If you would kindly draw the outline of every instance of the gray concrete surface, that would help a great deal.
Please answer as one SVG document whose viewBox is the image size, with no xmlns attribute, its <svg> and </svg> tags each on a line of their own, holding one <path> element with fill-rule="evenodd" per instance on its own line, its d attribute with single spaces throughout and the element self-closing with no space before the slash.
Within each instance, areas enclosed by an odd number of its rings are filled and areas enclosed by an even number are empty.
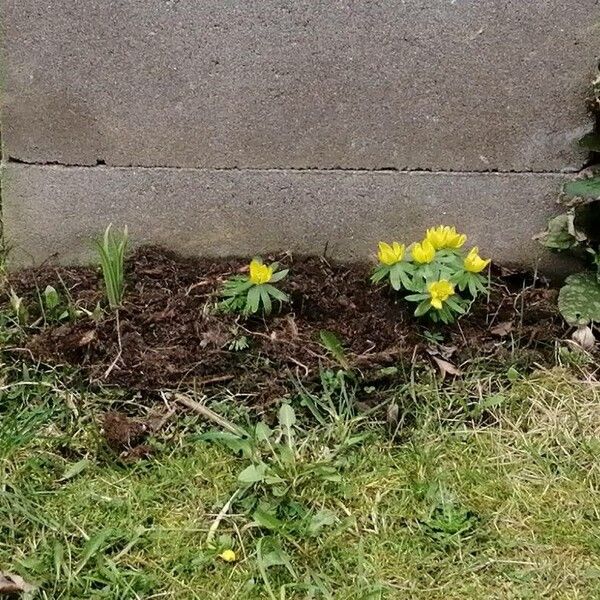
<svg viewBox="0 0 600 600">
<path fill-rule="evenodd" d="M 379 239 L 417 239 L 426 226 L 441 222 L 460 226 L 496 260 L 534 264 L 540 249 L 531 239 L 553 211 L 563 176 L 582 167 L 586 158 L 574 142 L 592 126 L 584 99 L 600 53 L 598 0 L 265 0 L 241 3 L 231 0 L 53 0 L 1 0 L 2 38 L 3 223 L 8 243 L 13 245 L 12 265 L 26 265 L 48 260 L 80 262 L 90 258 L 90 240 L 110 222 L 129 225 L 133 241 L 163 244 L 186 253 L 220 255 L 292 250 L 347 259 L 368 257 Z"/>
<path fill-rule="evenodd" d="M 2 0 L 4 60 L 4 108 L 2 125 L 6 156 L 32 163 L 91 164 L 219 168 L 420 169 L 455 171 L 555 171 L 579 169 L 584 158 L 573 142 L 591 126 L 584 107 L 585 91 L 600 53 L 598 0 L 385 0 L 366 2 L 343 0 L 265 0 L 249 2 L 226 0 L 52 0 Z"/>
<path fill-rule="evenodd" d="M 92 256 L 91 239 L 99 234 L 110 221 L 120 226 L 128 224 L 133 242 L 165 245 L 187 254 L 220 255 L 240 254 L 249 255 L 285 249 L 298 253 L 324 252 L 337 259 L 360 259 L 375 255 L 377 241 L 396 239 L 407 242 L 422 238 L 425 227 L 442 222 L 455 224 L 469 235 L 469 243 L 479 244 L 484 254 L 500 262 L 519 262 L 532 266 L 544 251 L 530 238 L 544 226 L 546 216 L 555 209 L 556 191 L 563 176 L 556 174 L 377 172 L 368 171 L 216 170 L 158 168 L 70 167 L 9 164 L 4 167 L 4 209 L 7 241 L 14 248 L 11 257 L 13 266 L 26 266 L 57 258 L 63 262 L 84 262 Z"/>
</svg>

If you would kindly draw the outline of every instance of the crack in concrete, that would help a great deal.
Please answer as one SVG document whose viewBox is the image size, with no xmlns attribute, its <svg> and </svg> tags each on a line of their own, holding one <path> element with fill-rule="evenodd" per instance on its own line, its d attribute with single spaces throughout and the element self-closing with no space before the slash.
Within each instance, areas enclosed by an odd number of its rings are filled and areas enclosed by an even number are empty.
<svg viewBox="0 0 600 600">
<path fill-rule="evenodd" d="M 192 171 L 239 172 L 243 171 L 258 172 L 313 172 L 317 173 L 336 172 L 371 173 L 419 173 L 468 175 L 489 174 L 548 175 L 577 175 L 590 166 L 586 163 L 580 169 L 548 170 L 521 170 L 513 169 L 505 170 L 492 168 L 481 170 L 473 170 L 397 167 L 366 168 L 356 167 L 253 167 L 238 166 L 222 167 L 204 167 L 165 165 L 138 165 L 134 164 L 120 165 L 107 165 L 105 160 L 97 160 L 96 164 L 74 163 L 64 163 L 57 161 L 49 161 L 41 162 L 24 160 L 9 155 L 2 162 L 3 166 L 13 164 L 31 166 L 48 167 L 98 169 L 134 169 L 147 170 L 158 169 Z"/>
</svg>

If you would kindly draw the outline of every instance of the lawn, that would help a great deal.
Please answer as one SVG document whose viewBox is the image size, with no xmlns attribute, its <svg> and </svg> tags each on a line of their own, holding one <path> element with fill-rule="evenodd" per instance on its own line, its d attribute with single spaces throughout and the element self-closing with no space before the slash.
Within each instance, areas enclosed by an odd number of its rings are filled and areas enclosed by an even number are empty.
<svg viewBox="0 0 600 600">
<path fill-rule="evenodd" d="M 459 378 L 442 380 L 433 368 L 413 363 L 370 403 L 371 387 L 345 371 L 327 370 L 310 390 L 297 383 L 287 400 L 258 412 L 224 390 L 203 400 L 233 428 L 243 428 L 247 437 L 227 433 L 210 419 L 182 408 L 167 394 L 162 406 L 115 387 L 85 386 L 77 374 L 5 358 L 2 369 L 0 439 L 0 570 L 18 574 L 37 588 L 24 597 L 51 599 L 253 598 L 418 599 L 600 599 L 600 467 L 600 388 L 585 354 L 564 350 L 557 352 L 556 367 L 519 370 L 510 364 L 471 364 Z M 162 421 L 139 457 L 112 450 L 102 430 L 103 414 L 117 409 L 146 422 L 153 416 Z M 220 556 L 226 550 L 234 550 L 237 559 L 229 563 Z"/>
<path fill-rule="evenodd" d="M 335 264 L 323 258 L 282 256 L 270 266 L 246 259 L 188 259 L 154 248 L 139 248 L 125 261 L 119 251 L 112 290 L 108 265 L 64 268 L 47 266 L 8 275 L 4 284 L 10 300 L 0 309 L 2 356 L 0 370 L 0 592 L 8 581 L 30 599 L 330 599 L 600 599 L 600 533 L 599 490 L 600 410 L 596 355 L 573 343 L 556 307 L 556 292 L 538 278 L 504 269 L 480 276 L 488 262 L 472 251 L 436 250 L 422 242 L 423 263 L 402 261 L 403 246 L 380 244 L 380 262 L 371 281 L 372 266 Z M 442 278 L 432 288 L 425 284 L 433 269 L 439 275 L 457 270 L 457 286 Z M 419 293 L 401 297 L 393 285 L 409 278 Z"/>
</svg>

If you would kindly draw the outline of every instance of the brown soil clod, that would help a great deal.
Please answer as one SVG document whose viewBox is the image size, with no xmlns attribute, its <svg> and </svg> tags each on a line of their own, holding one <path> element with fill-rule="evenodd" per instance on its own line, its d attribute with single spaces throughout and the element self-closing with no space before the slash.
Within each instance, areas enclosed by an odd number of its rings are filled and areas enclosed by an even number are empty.
<svg viewBox="0 0 600 600">
<path fill-rule="evenodd" d="M 116 452 L 129 452 L 140 445 L 150 433 L 149 428 L 146 424 L 136 419 L 133 419 L 120 412 L 115 411 L 111 411 L 104 414 L 102 425 L 102 433 L 109 447 Z"/>
</svg>

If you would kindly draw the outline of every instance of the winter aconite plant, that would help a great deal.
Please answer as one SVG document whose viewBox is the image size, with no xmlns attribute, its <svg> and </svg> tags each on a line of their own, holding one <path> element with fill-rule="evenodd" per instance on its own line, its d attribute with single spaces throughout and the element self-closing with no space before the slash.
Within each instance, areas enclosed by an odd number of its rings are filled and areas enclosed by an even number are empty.
<svg viewBox="0 0 600 600">
<path fill-rule="evenodd" d="M 114 233 L 111 229 L 112 225 L 109 225 L 105 231 L 102 240 L 96 242 L 98 252 L 104 281 L 106 296 L 111 309 L 116 309 L 121 305 L 124 291 L 124 260 L 128 239 L 128 231 L 126 226 L 121 234 Z"/>
<path fill-rule="evenodd" d="M 262 259 L 256 258 L 249 263 L 248 275 L 235 276 L 225 282 L 221 294 L 224 299 L 219 305 L 222 310 L 250 314 L 261 312 L 266 315 L 271 313 L 273 300 L 280 302 L 288 302 L 288 296 L 274 285 L 284 279 L 288 273 L 288 269 L 278 270 L 278 263 L 273 263 L 269 265 L 263 264 Z"/>
<path fill-rule="evenodd" d="M 379 263 L 372 276 L 373 283 L 388 280 L 394 290 L 405 293 L 405 300 L 418 303 L 415 312 L 416 316 L 429 315 L 433 320 L 448 323 L 453 321 L 456 315 L 465 313 L 479 293 L 486 293 L 488 288 L 488 280 L 482 273 L 490 263 L 490 259 L 481 258 L 477 247 L 472 248 L 468 253 L 463 250 L 466 240 L 466 236 L 457 232 L 455 228 L 441 225 L 435 228 L 428 229 L 423 240 L 413 244 L 407 251 L 404 245 L 397 242 L 388 243 L 380 242 L 378 250 Z"/>
</svg>

